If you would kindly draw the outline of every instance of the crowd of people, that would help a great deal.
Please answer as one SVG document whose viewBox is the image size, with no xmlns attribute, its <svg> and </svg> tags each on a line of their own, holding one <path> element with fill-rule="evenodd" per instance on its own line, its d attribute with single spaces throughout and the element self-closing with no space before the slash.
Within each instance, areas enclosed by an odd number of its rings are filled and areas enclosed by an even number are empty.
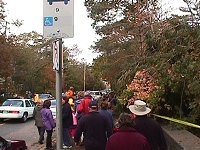
<svg viewBox="0 0 200 150">
<path fill-rule="evenodd" d="M 72 86 L 65 94 L 62 99 L 62 113 L 63 149 L 69 149 L 73 146 L 84 146 L 85 150 L 153 150 L 167 150 L 167 146 L 163 131 L 159 123 L 148 115 L 152 111 L 143 100 L 136 100 L 133 105 L 128 106 L 130 113 L 121 113 L 119 117 L 116 118 L 115 113 L 115 108 L 117 103 L 117 99 L 115 93 L 111 92 L 108 96 L 104 94 L 100 100 L 94 100 L 90 94 L 82 91 L 79 92 L 75 98 L 74 92 L 74 88 Z M 52 150 L 52 132 L 56 125 L 54 120 L 50 109 L 51 101 L 46 99 L 44 102 L 38 102 L 34 110 L 34 114 L 35 124 L 37 126 L 39 137 L 38 143 L 43 144 L 44 140 L 44 136 L 45 130 L 47 134 L 46 141 L 46 150 Z"/>
</svg>

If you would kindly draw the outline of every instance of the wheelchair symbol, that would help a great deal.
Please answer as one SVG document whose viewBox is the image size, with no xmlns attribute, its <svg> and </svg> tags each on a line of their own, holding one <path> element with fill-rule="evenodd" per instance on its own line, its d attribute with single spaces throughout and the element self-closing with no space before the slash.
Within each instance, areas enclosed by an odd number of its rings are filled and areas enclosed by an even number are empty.
<svg viewBox="0 0 200 150">
<path fill-rule="evenodd" d="M 44 26 L 53 26 L 53 17 L 44 17 Z"/>
</svg>

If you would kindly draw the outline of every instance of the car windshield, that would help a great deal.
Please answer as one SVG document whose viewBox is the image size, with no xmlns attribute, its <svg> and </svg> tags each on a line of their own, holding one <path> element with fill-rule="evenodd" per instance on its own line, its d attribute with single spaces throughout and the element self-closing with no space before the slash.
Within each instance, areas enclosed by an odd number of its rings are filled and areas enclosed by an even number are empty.
<svg viewBox="0 0 200 150">
<path fill-rule="evenodd" d="M 40 94 L 39 97 L 41 99 L 47 99 L 51 97 L 49 94 Z"/>
<path fill-rule="evenodd" d="M 91 92 L 91 95 L 101 95 L 100 92 Z"/>
<path fill-rule="evenodd" d="M 56 101 L 51 101 L 51 107 L 56 107 Z"/>
<path fill-rule="evenodd" d="M 20 107 L 24 107 L 23 102 L 22 100 L 7 100 L 1 105 L 3 106 L 7 106 Z"/>
</svg>

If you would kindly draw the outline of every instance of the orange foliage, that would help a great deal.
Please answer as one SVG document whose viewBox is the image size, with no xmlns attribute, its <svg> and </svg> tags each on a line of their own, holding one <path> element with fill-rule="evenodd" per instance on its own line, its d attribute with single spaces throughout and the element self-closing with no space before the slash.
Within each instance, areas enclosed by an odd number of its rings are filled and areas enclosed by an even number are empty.
<svg viewBox="0 0 200 150">
<path fill-rule="evenodd" d="M 130 98 L 130 102 L 131 101 L 133 101 L 133 99 L 140 99 L 147 100 L 152 92 L 158 88 L 155 83 L 153 77 L 145 70 L 141 70 L 143 71 L 137 71 L 130 85 L 128 85 L 128 89 L 133 90 L 134 92 L 134 98 L 133 96 L 132 100 Z"/>
</svg>

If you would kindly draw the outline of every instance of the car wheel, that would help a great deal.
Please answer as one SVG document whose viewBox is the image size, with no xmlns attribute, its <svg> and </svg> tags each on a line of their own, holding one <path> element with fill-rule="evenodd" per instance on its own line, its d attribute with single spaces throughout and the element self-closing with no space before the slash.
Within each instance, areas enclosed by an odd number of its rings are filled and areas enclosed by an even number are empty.
<svg viewBox="0 0 200 150">
<path fill-rule="evenodd" d="M 26 122 L 27 120 L 28 114 L 26 113 L 24 113 L 22 118 L 21 119 L 22 122 Z"/>
<path fill-rule="evenodd" d="M 0 122 L 3 122 L 5 120 L 1 118 L 0 117 Z"/>
</svg>

